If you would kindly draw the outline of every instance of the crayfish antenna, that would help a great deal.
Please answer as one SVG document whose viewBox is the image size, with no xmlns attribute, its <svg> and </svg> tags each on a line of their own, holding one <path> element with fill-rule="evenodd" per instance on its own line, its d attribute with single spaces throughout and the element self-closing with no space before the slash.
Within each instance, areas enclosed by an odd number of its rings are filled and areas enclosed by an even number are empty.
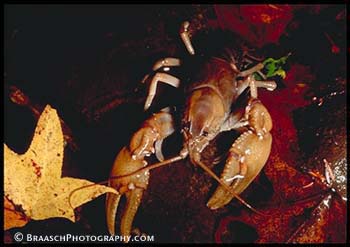
<svg viewBox="0 0 350 247">
<path fill-rule="evenodd" d="M 118 179 L 123 178 L 140 173 L 141 173 L 157 168 L 168 165 L 177 161 L 184 159 L 185 157 L 181 156 L 183 155 L 179 155 L 174 157 L 152 165 L 142 168 L 131 173 L 119 176 L 112 176 L 108 178 L 111 179 Z"/>
<path fill-rule="evenodd" d="M 269 214 L 265 214 L 257 210 L 248 203 L 233 191 L 230 187 L 223 183 L 215 173 L 202 162 L 198 159 L 197 158 L 196 163 L 221 185 L 229 192 L 237 198 L 241 203 L 254 212 L 265 217 L 270 216 Z M 133 175 L 147 171 L 164 166 L 183 159 L 186 158 L 186 157 L 188 153 L 184 153 L 186 154 L 181 154 L 172 158 L 166 160 L 140 169 L 129 174 L 124 175 L 120 176 L 112 176 L 108 179 L 118 179 Z"/>
<path fill-rule="evenodd" d="M 71 198 L 73 194 L 80 190 L 91 187 L 99 185 L 107 185 L 109 181 L 107 180 L 100 182 L 82 186 L 75 189 L 71 191 L 69 195 L 68 196 L 68 202 L 70 207 L 74 209 L 73 205 L 71 203 Z"/>
<path fill-rule="evenodd" d="M 70 200 L 71 196 L 77 191 L 88 187 L 95 186 L 99 184 L 106 184 L 112 179 L 118 179 L 123 178 L 134 175 L 138 173 L 141 173 L 154 169 L 164 166 L 168 165 L 177 161 L 182 160 L 187 157 L 187 153 L 182 153 L 182 154 L 155 164 L 142 168 L 131 173 L 120 176 L 113 176 L 109 177 L 109 180 L 100 182 L 99 183 L 83 186 L 72 191 L 69 196 L 69 203 L 72 208 L 72 206 Z M 196 162 L 199 166 L 213 178 L 229 192 L 238 199 L 241 203 L 254 212 L 258 214 L 267 217 L 272 215 L 269 214 L 265 214 L 257 210 L 247 202 L 234 192 L 231 188 L 221 181 L 217 175 L 199 159 L 197 159 Z"/>
</svg>

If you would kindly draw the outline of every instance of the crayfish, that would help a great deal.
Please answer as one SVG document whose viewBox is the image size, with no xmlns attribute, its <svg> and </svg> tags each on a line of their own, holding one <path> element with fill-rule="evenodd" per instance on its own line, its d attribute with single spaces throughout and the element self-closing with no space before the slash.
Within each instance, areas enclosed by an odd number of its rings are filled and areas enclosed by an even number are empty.
<svg viewBox="0 0 350 247">
<path fill-rule="evenodd" d="M 272 139 L 270 132 L 272 128 L 272 120 L 268 111 L 258 98 L 258 88 L 264 88 L 271 91 L 275 89 L 277 84 L 273 81 L 257 80 L 255 74 L 263 75 L 261 71 L 264 67 L 263 63 L 252 64 L 256 58 L 243 51 L 238 55 L 229 49 L 223 49 L 220 54 L 204 57 L 196 54 L 196 50 L 191 41 L 191 30 L 189 22 L 184 22 L 181 28 L 180 35 L 190 55 L 201 61 L 195 71 L 191 71 L 191 76 L 180 79 L 166 72 L 175 67 L 182 66 L 182 60 L 171 57 L 160 59 L 153 67 L 153 76 L 147 75 L 141 83 L 150 82 L 144 109 L 148 110 L 152 104 L 156 93 L 158 82 L 166 83 L 177 88 L 183 88 L 186 96 L 180 127 L 184 142 L 179 155 L 165 160 L 161 150 L 163 140 L 173 133 L 177 128 L 169 107 L 154 114 L 142 124 L 141 128 L 133 135 L 128 145 L 124 146 L 117 156 L 110 174 L 109 185 L 117 189 L 120 195 L 107 195 L 106 205 L 107 223 L 110 234 L 115 235 L 115 217 L 120 197 L 125 194 L 127 199 L 125 208 L 121 221 L 120 233 L 125 236 L 130 235 L 133 220 L 141 201 L 143 192 L 147 187 L 150 175 L 149 170 L 175 162 L 189 157 L 191 163 L 200 167 L 220 184 L 207 203 L 208 207 L 213 210 L 223 207 L 235 198 L 254 211 L 258 212 L 239 196 L 249 185 L 263 168 L 270 154 Z M 231 130 L 240 131 L 240 136 L 233 143 L 229 151 L 223 171 L 220 178 L 200 160 L 203 151 L 219 134 Z M 161 163 L 148 165 L 145 157 L 154 154 Z M 241 96 L 247 98 L 246 103 L 243 108 L 234 108 L 235 104 Z"/>
</svg>

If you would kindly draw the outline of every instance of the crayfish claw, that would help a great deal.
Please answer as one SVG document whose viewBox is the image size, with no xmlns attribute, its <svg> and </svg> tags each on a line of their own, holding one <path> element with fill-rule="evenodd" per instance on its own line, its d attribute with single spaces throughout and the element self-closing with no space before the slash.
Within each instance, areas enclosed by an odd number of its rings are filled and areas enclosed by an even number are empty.
<svg viewBox="0 0 350 247">
<path fill-rule="evenodd" d="M 249 104 L 246 110 L 246 113 L 250 129 L 242 133 L 239 137 L 232 145 L 222 174 L 220 179 L 234 191 L 238 195 L 244 191 L 259 173 L 264 166 L 269 156 L 271 150 L 272 138 L 270 131 L 272 128 L 272 121 L 270 115 L 267 110 L 260 101 L 256 99 L 252 99 Z M 217 209 L 222 207 L 229 203 L 234 197 L 234 195 L 221 185 L 216 190 L 206 205 L 212 209 Z"/>
<path fill-rule="evenodd" d="M 107 193 L 106 200 L 106 218 L 108 230 L 110 234 L 114 236 L 115 234 L 115 217 L 117 210 L 118 206 L 121 196 L 122 195 L 118 194 Z"/>
<path fill-rule="evenodd" d="M 220 179 L 226 184 L 238 195 L 244 191 L 259 173 L 264 166 L 269 156 L 272 142 L 272 137 L 270 133 L 266 133 L 262 139 L 255 133 L 246 131 L 242 134 L 233 144 L 229 152 L 230 152 L 223 172 Z M 214 193 L 208 202 L 207 206 L 212 209 L 221 208 L 230 202 L 235 197 L 222 186 L 219 186 Z"/>
<path fill-rule="evenodd" d="M 107 224 L 109 233 L 114 236 L 115 232 L 115 219 L 119 202 L 122 195 L 126 195 L 126 203 L 124 211 L 121 218 L 120 233 L 124 236 L 129 236 L 132 228 L 132 223 L 142 199 L 143 191 L 147 188 L 150 174 L 148 171 L 144 172 L 138 172 L 146 166 L 147 166 L 147 162 L 144 158 L 151 155 L 152 153 L 156 153 L 157 157 L 162 157 L 161 150 L 162 140 L 174 132 L 173 119 L 169 112 L 161 112 L 152 115 L 132 137 L 129 145 L 122 148 L 122 149 L 118 154 L 113 165 L 109 182 L 109 186 L 116 188 L 120 194 L 116 195 L 107 195 L 106 204 Z M 125 241 L 129 241 L 127 237 Z"/>
<path fill-rule="evenodd" d="M 126 204 L 121 221 L 120 235 L 124 236 L 130 236 L 132 227 L 132 224 L 138 208 L 141 202 L 142 197 L 143 193 L 143 189 L 141 188 L 136 188 L 131 191 L 126 192 L 126 197 L 127 199 Z"/>
<path fill-rule="evenodd" d="M 162 151 L 162 145 L 163 141 L 162 139 L 155 142 L 155 154 L 158 160 L 160 161 L 164 161 L 164 157 Z"/>
</svg>

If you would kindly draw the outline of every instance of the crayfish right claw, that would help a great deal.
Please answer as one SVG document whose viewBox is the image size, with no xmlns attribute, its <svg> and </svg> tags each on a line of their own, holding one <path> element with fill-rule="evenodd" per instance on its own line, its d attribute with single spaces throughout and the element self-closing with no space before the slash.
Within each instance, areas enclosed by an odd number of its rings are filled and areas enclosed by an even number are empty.
<svg viewBox="0 0 350 247">
<path fill-rule="evenodd" d="M 259 173 L 264 166 L 269 156 L 271 150 L 272 138 L 270 131 L 272 128 L 272 120 L 266 108 L 258 100 L 254 99 L 250 103 L 247 108 L 247 118 L 249 122 L 250 130 L 243 133 L 240 136 L 233 144 L 230 149 L 228 158 L 225 165 L 223 172 L 220 179 L 238 195 L 243 192 Z M 222 207 L 229 203 L 235 196 L 222 186 L 219 186 L 214 193 L 206 205 L 212 209 L 217 209 Z"/>
</svg>

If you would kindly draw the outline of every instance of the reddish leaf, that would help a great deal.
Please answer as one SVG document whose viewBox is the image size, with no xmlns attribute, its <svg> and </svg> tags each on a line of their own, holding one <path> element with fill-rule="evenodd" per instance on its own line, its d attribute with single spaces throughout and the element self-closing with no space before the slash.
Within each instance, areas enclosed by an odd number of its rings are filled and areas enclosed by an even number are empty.
<svg viewBox="0 0 350 247">
<path fill-rule="evenodd" d="M 257 5 L 256 6 L 246 5 L 239 6 L 235 5 L 217 5 L 215 8 L 220 27 L 237 33 L 259 47 L 269 43 L 277 43 L 284 31 L 286 26 L 291 20 L 293 16 L 292 9 L 289 5 L 268 5 Z"/>
<path fill-rule="evenodd" d="M 274 92 L 261 91 L 259 95 L 260 100 L 262 101 L 269 111 L 274 122 L 274 126 L 271 132 L 274 137 L 274 140 L 272 150 L 272 154 L 279 154 L 281 158 L 289 163 L 293 163 L 295 159 L 293 152 L 291 152 L 291 146 L 297 142 L 297 135 L 295 127 L 292 121 L 292 111 L 300 107 L 304 107 L 312 102 L 305 99 L 305 94 L 309 86 L 308 86 L 310 82 L 314 81 L 315 78 L 308 67 L 298 64 L 293 64 L 287 72 L 286 77 L 283 81 L 287 87 L 282 89 L 277 88 Z"/>
<path fill-rule="evenodd" d="M 332 205 L 338 203 L 333 200 L 336 200 L 332 194 L 329 194 L 323 199 L 313 211 L 310 218 L 301 224 L 291 237 L 287 242 L 292 243 L 313 243 L 317 242 L 320 243 L 329 242 L 330 239 L 327 239 L 327 235 L 329 235 L 329 230 L 334 229 L 334 222 L 330 221 L 331 216 L 335 212 L 339 213 L 340 210 L 333 209 Z M 340 212 L 340 213 L 344 214 L 344 212 Z M 340 215 L 336 215 L 339 217 Z"/>
<path fill-rule="evenodd" d="M 239 216 L 228 216 L 222 219 L 216 234 L 218 240 L 220 241 L 220 232 L 224 232 L 228 224 L 233 221 L 240 221 L 253 227 L 258 233 L 259 239 L 256 241 L 261 243 L 278 242 L 286 242 L 294 233 L 295 229 L 299 227 L 304 221 L 308 219 L 308 212 L 312 210 L 322 198 L 321 195 L 317 196 L 322 189 L 322 185 L 315 184 L 314 186 L 306 188 L 302 188 L 312 181 L 310 177 L 301 173 L 293 168 L 276 156 L 273 156 L 265 167 L 266 174 L 271 180 L 275 192 L 267 206 L 258 209 L 268 216 L 263 216 L 246 211 Z M 316 195 L 315 198 L 309 196 Z"/>
</svg>

